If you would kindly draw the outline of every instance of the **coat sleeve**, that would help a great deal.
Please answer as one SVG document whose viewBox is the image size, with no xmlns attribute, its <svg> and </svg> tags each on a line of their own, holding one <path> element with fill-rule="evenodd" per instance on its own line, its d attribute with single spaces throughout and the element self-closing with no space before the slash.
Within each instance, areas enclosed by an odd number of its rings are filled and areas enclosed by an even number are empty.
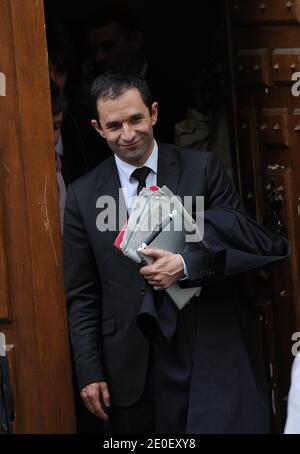
<svg viewBox="0 0 300 454">
<path fill-rule="evenodd" d="M 182 255 L 189 273 L 189 279 L 179 284 L 183 287 L 190 287 L 200 285 L 205 286 L 223 280 L 227 277 L 277 262 L 289 256 L 290 250 L 288 241 L 284 238 L 275 235 L 249 217 L 243 208 L 239 197 L 233 187 L 221 163 L 213 153 L 207 164 L 207 192 L 205 196 L 204 231 L 204 243 L 188 243 Z"/>
<path fill-rule="evenodd" d="M 95 259 L 79 210 L 74 190 L 69 186 L 66 203 L 64 219 L 63 249 L 65 286 L 68 308 L 68 317 L 71 340 L 74 356 L 79 388 L 93 382 L 105 380 L 101 360 L 101 287 Z"/>
</svg>

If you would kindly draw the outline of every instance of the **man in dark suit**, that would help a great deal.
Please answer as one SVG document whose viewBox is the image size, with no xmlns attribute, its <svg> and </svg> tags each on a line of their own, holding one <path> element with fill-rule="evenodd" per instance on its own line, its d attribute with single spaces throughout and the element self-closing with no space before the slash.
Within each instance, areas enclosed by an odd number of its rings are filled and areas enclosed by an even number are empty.
<svg viewBox="0 0 300 454">
<path fill-rule="evenodd" d="M 146 82 L 138 76 L 106 72 L 93 83 L 92 94 L 97 110 L 92 125 L 108 143 L 114 155 L 88 174 L 70 185 L 66 204 L 64 238 L 65 282 L 68 302 L 70 330 L 79 385 L 84 403 L 91 412 L 110 423 L 113 432 L 208 433 L 258 433 L 268 431 L 269 417 L 265 388 L 258 322 L 246 298 L 241 299 L 238 287 L 227 277 L 276 261 L 290 253 L 285 239 L 274 236 L 258 225 L 243 212 L 240 201 L 215 154 L 178 148 L 172 145 L 155 143 L 152 129 L 158 119 L 158 104 L 152 101 Z M 140 268 L 112 245 L 129 211 L 132 198 L 144 185 L 166 185 L 178 196 L 205 196 L 205 238 L 208 248 L 196 243 L 188 244 L 182 256 L 159 250 L 147 252 L 155 258 L 154 264 Z M 199 298 L 195 298 L 179 312 L 163 290 L 178 280 L 182 286 L 204 286 Z M 113 200 L 118 202 L 115 219 L 108 223 L 109 229 L 103 229 L 104 211 Z"/>
</svg>

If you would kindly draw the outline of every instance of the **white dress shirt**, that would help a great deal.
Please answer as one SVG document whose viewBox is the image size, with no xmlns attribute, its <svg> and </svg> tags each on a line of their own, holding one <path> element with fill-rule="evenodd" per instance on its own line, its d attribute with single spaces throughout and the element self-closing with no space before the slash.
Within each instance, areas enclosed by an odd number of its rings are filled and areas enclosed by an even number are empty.
<svg viewBox="0 0 300 454">
<path fill-rule="evenodd" d="M 122 188 L 124 198 L 128 213 L 130 216 L 132 209 L 132 205 L 137 194 L 138 182 L 135 178 L 131 177 L 132 174 L 138 167 L 132 165 L 123 161 L 114 154 L 115 159 Z M 146 187 L 157 185 L 157 181 L 158 151 L 157 143 L 154 141 L 153 151 L 143 166 L 149 167 L 150 171 L 146 179 Z"/>
</svg>

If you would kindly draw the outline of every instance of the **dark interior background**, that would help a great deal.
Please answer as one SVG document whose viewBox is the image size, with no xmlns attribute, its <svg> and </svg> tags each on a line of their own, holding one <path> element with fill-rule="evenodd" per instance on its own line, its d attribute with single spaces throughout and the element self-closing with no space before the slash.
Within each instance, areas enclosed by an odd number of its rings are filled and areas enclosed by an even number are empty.
<svg viewBox="0 0 300 454">
<path fill-rule="evenodd" d="M 144 32 L 144 44 L 145 54 L 149 63 L 153 66 L 158 68 L 165 78 L 169 78 L 173 85 L 178 82 L 178 91 L 187 91 L 186 96 L 187 98 L 191 80 L 201 69 L 209 66 L 216 59 L 221 60 L 226 66 L 225 16 L 221 0 L 210 2 L 204 1 L 197 5 L 193 0 L 186 0 L 180 4 L 155 0 L 151 2 L 144 2 L 136 0 L 80 0 L 73 2 L 58 0 L 44 0 L 46 16 L 54 14 L 63 20 L 72 37 L 78 57 L 78 65 L 82 62 L 86 54 L 85 39 L 85 21 L 91 12 L 99 5 L 126 5 L 136 14 Z"/>
</svg>

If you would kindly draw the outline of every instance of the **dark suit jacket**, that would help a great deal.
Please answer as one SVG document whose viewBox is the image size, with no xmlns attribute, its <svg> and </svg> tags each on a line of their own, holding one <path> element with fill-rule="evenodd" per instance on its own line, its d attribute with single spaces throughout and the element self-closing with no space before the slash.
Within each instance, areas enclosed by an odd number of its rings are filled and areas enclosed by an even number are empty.
<svg viewBox="0 0 300 454">
<path fill-rule="evenodd" d="M 118 232 L 98 232 L 95 221 L 101 209 L 96 207 L 99 196 L 109 196 L 118 200 L 120 184 L 114 159 L 110 158 L 95 169 L 70 186 L 66 203 L 64 241 L 65 283 L 68 301 L 70 329 L 78 378 L 80 388 L 93 381 L 107 380 L 113 405 L 130 405 L 140 397 L 144 387 L 148 360 L 148 342 L 137 325 L 137 315 L 143 304 L 146 284 L 139 274 L 137 265 L 122 255 L 113 245 Z M 215 409 L 222 409 L 215 414 L 219 421 L 218 431 L 233 430 L 236 419 L 232 413 L 225 417 L 227 405 L 237 402 L 243 407 L 242 395 L 252 392 L 250 400 L 260 399 L 261 389 L 257 391 L 254 385 L 255 379 L 252 366 L 247 358 L 247 346 L 236 352 L 235 346 L 244 342 L 236 311 L 233 306 L 237 305 L 238 297 L 231 297 L 234 286 L 222 283 L 226 269 L 230 269 L 230 253 L 226 256 L 224 249 L 216 247 L 209 252 L 202 252 L 194 246 L 183 255 L 191 276 L 190 285 L 196 282 L 207 286 L 200 299 L 196 299 L 178 314 L 168 347 L 162 345 L 157 355 L 162 372 L 157 378 L 159 382 L 158 395 L 167 406 L 160 414 L 170 420 L 170 425 L 160 423 L 159 430 L 163 432 L 213 431 Z M 228 207 L 232 217 L 235 211 L 254 234 L 245 246 L 245 252 L 250 243 L 250 254 L 259 256 L 271 254 L 274 237 L 265 234 L 266 242 L 261 239 L 258 226 L 245 218 L 240 202 L 219 160 L 214 153 L 182 149 L 166 144 L 159 144 L 158 171 L 158 186 L 166 185 L 179 197 L 203 195 L 205 199 L 205 209 L 209 210 L 215 207 Z M 199 397 L 198 380 L 190 374 L 195 364 L 194 352 L 199 360 L 195 370 L 206 377 L 201 388 L 201 412 L 192 417 L 187 405 L 190 392 L 194 390 L 193 402 L 197 402 Z M 226 352 L 230 352 L 228 365 L 225 355 L 218 368 L 219 350 L 210 348 L 218 327 L 223 329 L 219 332 L 226 340 Z M 180 424 L 173 420 L 168 409 L 178 399 L 170 394 L 172 377 L 182 391 L 178 404 Z M 230 225 L 241 228 L 232 239 L 229 251 L 244 249 L 242 225 L 237 222 Z M 239 361 L 241 357 L 245 365 L 241 372 L 252 377 L 244 386 L 234 388 L 228 393 L 232 376 L 240 383 L 243 378 L 239 371 Z M 201 350 L 205 349 L 205 356 L 198 355 L 199 339 L 199 329 L 194 320 L 201 320 L 205 341 Z M 275 254 L 279 258 L 288 252 L 284 239 Z M 226 381 L 226 403 L 222 404 L 222 376 Z M 233 273 L 246 270 L 241 265 L 242 260 L 237 260 Z M 204 396 L 210 389 L 218 392 L 214 401 L 210 392 L 207 403 Z M 266 404 L 260 402 L 251 416 L 256 417 L 258 407 Z M 202 423 L 194 426 L 200 414 Z M 248 406 L 242 411 L 246 418 Z M 192 418 L 193 423 L 187 423 L 187 418 Z M 217 287 L 209 285 L 220 281 Z M 256 430 L 256 426 L 250 424 L 251 430 Z M 215 381 L 216 370 L 220 377 Z M 242 427 L 247 427 L 247 422 L 243 421 Z M 186 360 L 186 368 L 181 369 Z"/>
<path fill-rule="evenodd" d="M 13 432 L 12 427 L 12 422 L 14 418 L 14 406 L 13 395 L 11 385 L 9 379 L 9 375 L 8 364 L 6 356 L 0 356 L 0 434 L 8 434 Z"/>
</svg>

